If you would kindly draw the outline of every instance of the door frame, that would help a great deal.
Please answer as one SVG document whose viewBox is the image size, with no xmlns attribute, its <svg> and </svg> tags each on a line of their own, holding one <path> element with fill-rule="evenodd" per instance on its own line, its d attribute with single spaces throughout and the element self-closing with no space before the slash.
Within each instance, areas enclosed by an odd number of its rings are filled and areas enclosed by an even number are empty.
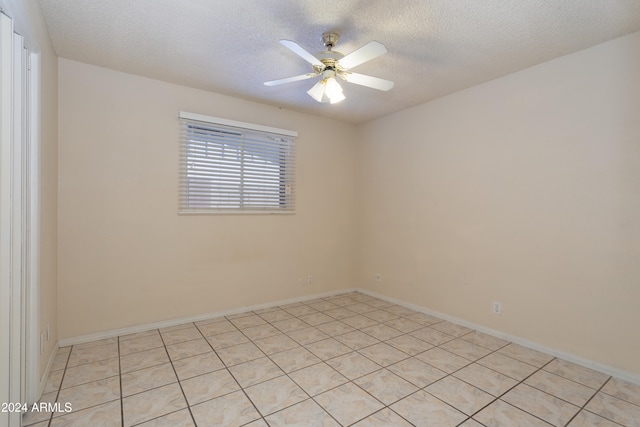
<svg viewBox="0 0 640 427">
<path fill-rule="evenodd" d="M 0 377 L 4 378 L 0 385 L 0 402 L 28 404 L 40 399 L 43 382 L 40 378 L 39 311 L 39 245 L 40 149 L 39 145 L 40 89 L 39 55 L 28 52 L 24 44 L 24 38 L 14 32 L 13 22 L 9 16 L 0 11 L 0 94 L 2 99 L 0 105 L 0 214 Z M 21 419 L 20 412 L 0 412 L 0 424 L 19 427 Z"/>
</svg>

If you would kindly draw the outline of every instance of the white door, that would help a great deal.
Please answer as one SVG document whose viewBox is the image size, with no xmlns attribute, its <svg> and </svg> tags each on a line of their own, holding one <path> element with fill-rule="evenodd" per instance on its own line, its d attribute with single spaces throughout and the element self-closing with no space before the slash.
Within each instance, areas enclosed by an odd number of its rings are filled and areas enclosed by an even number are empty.
<svg viewBox="0 0 640 427">
<path fill-rule="evenodd" d="M 26 326 L 33 321 L 27 317 L 32 307 L 28 306 L 27 281 L 29 274 L 29 228 L 30 224 L 29 173 L 31 162 L 29 156 L 29 77 L 28 54 L 22 37 L 14 33 L 12 20 L 0 12 L 0 402 L 3 406 L 0 411 L 0 426 L 20 426 L 20 404 L 27 403 L 27 372 L 33 368 L 38 369 L 31 336 Z M 31 378 L 34 372 L 29 372 Z"/>
</svg>

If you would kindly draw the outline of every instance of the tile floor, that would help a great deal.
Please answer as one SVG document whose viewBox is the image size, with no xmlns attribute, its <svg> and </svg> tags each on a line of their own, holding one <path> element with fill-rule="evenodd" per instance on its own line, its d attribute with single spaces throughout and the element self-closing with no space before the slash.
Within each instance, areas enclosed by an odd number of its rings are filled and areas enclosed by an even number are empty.
<svg viewBox="0 0 640 427">
<path fill-rule="evenodd" d="M 24 426 L 257 426 L 550 426 L 640 426 L 640 387 L 580 366 L 410 309 L 358 293 L 351 293 L 92 342 L 59 349 L 41 401 L 72 405 L 72 412 L 35 412 L 24 415 Z"/>
</svg>

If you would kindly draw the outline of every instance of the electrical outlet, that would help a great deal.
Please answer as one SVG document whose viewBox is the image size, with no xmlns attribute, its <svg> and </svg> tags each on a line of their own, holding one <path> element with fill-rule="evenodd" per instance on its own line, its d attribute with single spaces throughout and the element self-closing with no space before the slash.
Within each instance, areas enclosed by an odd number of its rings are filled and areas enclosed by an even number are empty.
<svg viewBox="0 0 640 427">
<path fill-rule="evenodd" d="M 381 280 L 381 274 L 379 273 L 377 273 L 375 277 L 376 282 L 380 282 Z"/>
<path fill-rule="evenodd" d="M 307 284 L 310 285 L 312 285 L 313 281 L 313 276 L 311 275 L 309 275 L 307 280 Z"/>
<path fill-rule="evenodd" d="M 493 314 L 497 315 L 501 315 L 502 313 L 502 309 L 501 302 L 497 301 L 493 301 L 492 306 L 492 310 Z"/>
</svg>

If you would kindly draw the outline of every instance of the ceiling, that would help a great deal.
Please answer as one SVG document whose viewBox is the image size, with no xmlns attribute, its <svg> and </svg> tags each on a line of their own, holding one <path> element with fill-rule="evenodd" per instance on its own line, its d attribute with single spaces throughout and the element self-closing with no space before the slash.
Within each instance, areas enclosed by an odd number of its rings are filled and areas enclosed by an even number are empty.
<svg viewBox="0 0 640 427">
<path fill-rule="evenodd" d="M 55 50 L 62 57 L 125 72 L 290 109 L 355 123 L 365 122 L 522 69 L 640 30 L 640 0 L 322 0 L 40 0 Z M 292 39 L 312 53 L 323 51 L 322 32 L 338 32 L 341 38 L 334 50 L 347 54 L 372 40 L 383 42 L 389 52 L 354 69 L 357 72 L 395 81 L 395 87 L 386 93 L 348 83 L 343 84 L 346 100 L 338 104 L 319 104 L 305 93 L 316 81 L 306 80 L 275 87 L 264 86 L 262 82 L 311 72 L 311 65 L 280 44 L 279 39 Z"/>
</svg>

